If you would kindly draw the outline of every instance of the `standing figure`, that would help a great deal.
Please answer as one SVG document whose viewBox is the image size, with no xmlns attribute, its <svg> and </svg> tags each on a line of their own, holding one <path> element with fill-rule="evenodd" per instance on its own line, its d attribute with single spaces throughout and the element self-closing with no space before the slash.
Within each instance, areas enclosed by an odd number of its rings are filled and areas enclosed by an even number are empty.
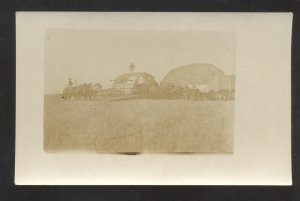
<svg viewBox="0 0 300 201">
<path fill-rule="evenodd" d="M 130 73 L 134 73 L 133 72 L 135 68 L 135 66 L 132 62 L 129 67 L 130 69 Z"/>
<path fill-rule="evenodd" d="M 68 85 L 70 87 L 74 86 L 73 85 L 73 82 L 71 78 L 69 78 Z"/>
</svg>

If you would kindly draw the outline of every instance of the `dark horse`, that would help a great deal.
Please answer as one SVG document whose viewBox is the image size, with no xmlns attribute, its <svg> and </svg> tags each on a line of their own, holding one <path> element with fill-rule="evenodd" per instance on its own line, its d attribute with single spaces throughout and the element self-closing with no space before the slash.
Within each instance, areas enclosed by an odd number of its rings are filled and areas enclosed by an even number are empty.
<svg viewBox="0 0 300 201">
<path fill-rule="evenodd" d="M 66 87 L 63 91 L 62 98 L 66 100 L 71 100 L 72 98 L 73 96 L 74 98 L 74 92 L 73 87 L 70 86 Z"/>
<path fill-rule="evenodd" d="M 63 91 L 62 98 L 66 100 L 73 100 L 71 99 L 80 100 L 95 100 L 100 98 L 102 93 L 102 86 L 98 83 L 93 86 L 92 84 L 85 84 L 87 83 L 77 86 L 70 86 L 66 87 Z"/>
</svg>

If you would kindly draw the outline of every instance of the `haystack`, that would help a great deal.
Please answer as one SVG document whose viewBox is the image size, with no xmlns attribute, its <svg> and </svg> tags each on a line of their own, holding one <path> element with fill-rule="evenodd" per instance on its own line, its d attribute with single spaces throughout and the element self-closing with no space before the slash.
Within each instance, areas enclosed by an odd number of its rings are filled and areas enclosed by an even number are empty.
<svg viewBox="0 0 300 201">
<path fill-rule="evenodd" d="M 151 97 L 155 95 L 156 94 L 159 87 L 158 83 L 155 80 L 154 76 L 153 76 L 148 73 L 136 72 L 134 73 L 129 73 L 123 74 L 119 76 L 115 79 L 113 84 L 112 87 L 113 90 L 117 90 L 121 92 L 121 94 L 130 95 L 136 95 L 144 97 Z"/>
<path fill-rule="evenodd" d="M 195 85 L 199 86 L 204 85 L 208 85 L 211 91 L 215 91 L 226 90 L 231 91 L 235 89 L 235 76 L 226 76 L 222 70 L 213 65 L 209 64 L 190 64 L 192 65 L 187 65 L 176 68 L 170 71 L 163 79 L 160 84 L 161 88 L 178 87 L 182 88 L 183 87 L 187 87 L 191 85 Z"/>
</svg>

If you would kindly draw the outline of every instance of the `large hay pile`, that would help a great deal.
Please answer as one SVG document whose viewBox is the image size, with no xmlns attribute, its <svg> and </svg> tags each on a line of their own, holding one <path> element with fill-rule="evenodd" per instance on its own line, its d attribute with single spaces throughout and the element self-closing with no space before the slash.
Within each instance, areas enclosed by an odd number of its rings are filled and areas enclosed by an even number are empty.
<svg viewBox="0 0 300 201">
<path fill-rule="evenodd" d="M 235 88 L 235 75 L 228 76 L 224 74 L 224 72 L 215 66 L 210 64 L 200 64 L 194 64 L 182 66 L 174 69 L 169 72 L 160 83 L 160 96 L 164 98 L 176 98 L 191 97 L 191 96 L 195 99 L 199 99 L 200 96 L 202 100 L 204 94 L 206 98 L 212 99 L 216 99 L 221 93 L 227 96 L 230 100 L 233 96 Z"/>
<path fill-rule="evenodd" d="M 115 79 L 113 84 L 112 87 L 113 90 L 117 90 L 121 92 L 121 94 L 134 95 L 136 95 L 144 97 L 151 97 L 156 95 L 159 87 L 158 83 L 155 80 L 154 76 L 153 76 L 148 73 L 134 72 L 136 73 L 131 73 L 123 74 L 119 76 Z"/>
<path fill-rule="evenodd" d="M 187 65 L 176 68 L 170 71 L 164 78 L 161 82 L 161 87 L 173 86 L 180 87 L 184 87 L 190 84 L 196 85 L 200 85 L 207 84 L 213 81 L 219 81 L 216 79 L 218 79 L 225 76 L 223 72 L 218 68 L 213 65 L 209 64 L 190 64 L 192 65 Z"/>
</svg>

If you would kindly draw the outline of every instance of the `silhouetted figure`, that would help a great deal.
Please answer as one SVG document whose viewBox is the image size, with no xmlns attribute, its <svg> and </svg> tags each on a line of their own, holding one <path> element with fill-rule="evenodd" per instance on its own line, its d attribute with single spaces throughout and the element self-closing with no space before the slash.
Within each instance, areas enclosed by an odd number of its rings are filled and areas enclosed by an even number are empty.
<svg viewBox="0 0 300 201">
<path fill-rule="evenodd" d="M 70 87 L 74 86 L 73 85 L 73 82 L 71 78 L 69 78 L 68 85 Z"/>
<path fill-rule="evenodd" d="M 135 66 L 132 62 L 129 67 L 130 69 L 130 73 L 133 73 Z"/>
<path fill-rule="evenodd" d="M 96 83 L 93 87 L 94 99 L 98 99 L 102 98 L 102 85 L 100 83 Z"/>
<path fill-rule="evenodd" d="M 62 98 L 66 100 L 71 100 L 72 98 L 73 96 L 74 98 L 74 93 L 73 82 L 71 78 L 70 77 L 68 81 L 68 85 L 63 91 Z"/>
</svg>

